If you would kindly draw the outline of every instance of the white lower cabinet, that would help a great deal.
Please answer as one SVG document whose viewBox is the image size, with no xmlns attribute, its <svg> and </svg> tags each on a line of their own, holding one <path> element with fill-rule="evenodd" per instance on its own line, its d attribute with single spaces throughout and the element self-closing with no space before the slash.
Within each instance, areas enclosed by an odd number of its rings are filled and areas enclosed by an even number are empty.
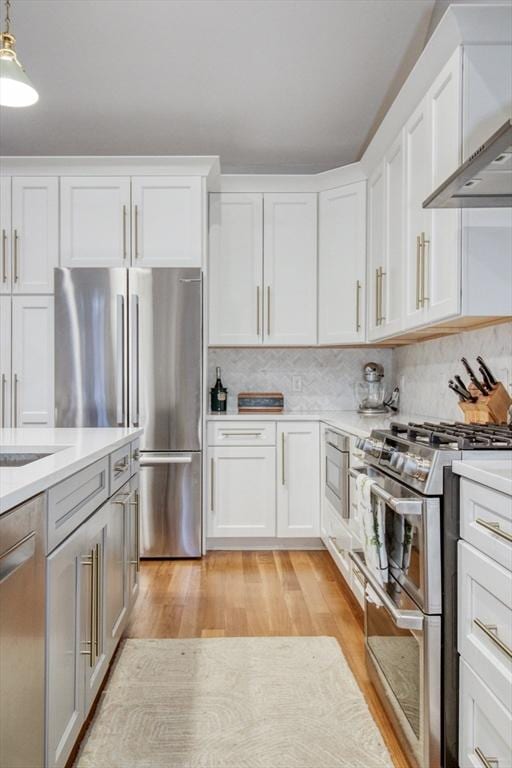
<svg viewBox="0 0 512 768">
<path fill-rule="evenodd" d="M 320 461 L 319 424 L 311 422 L 294 423 L 284 422 L 278 425 L 278 474 L 277 497 L 277 536 L 282 537 L 315 537 L 320 535 Z"/>
<path fill-rule="evenodd" d="M 218 447 L 210 448 L 209 453 L 210 464 L 209 515 L 208 536 L 213 537 L 273 537 L 276 533 L 276 452 L 274 447 L 261 447 L 253 446 L 228 448 Z"/>
<path fill-rule="evenodd" d="M 11 426 L 11 300 L 10 296 L 0 296 L 0 427 L 5 428 Z"/>
</svg>

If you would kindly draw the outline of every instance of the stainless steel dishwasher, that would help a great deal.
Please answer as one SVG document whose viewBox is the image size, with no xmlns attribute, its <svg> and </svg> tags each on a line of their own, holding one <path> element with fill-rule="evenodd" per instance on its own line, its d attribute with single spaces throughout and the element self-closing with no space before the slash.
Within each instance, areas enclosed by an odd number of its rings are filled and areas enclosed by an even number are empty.
<svg viewBox="0 0 512 768">
<path fill-rule="evenodd" d="M 44 526 L 45 498 L 42 494 L 0 516 L 0 768 L 42 768 L 44 764 L 44 681 L 45 659 L 44 641 L 45 633 L 45 571 Z"/>
</svg>

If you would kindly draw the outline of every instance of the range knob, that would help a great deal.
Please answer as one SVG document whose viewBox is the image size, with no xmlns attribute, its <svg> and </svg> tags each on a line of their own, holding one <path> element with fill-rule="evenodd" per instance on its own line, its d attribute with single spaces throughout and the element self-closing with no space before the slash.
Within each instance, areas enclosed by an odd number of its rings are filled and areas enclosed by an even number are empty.
<svg viewBox="0 0 512 768">
<path fill-rule="evenodd" d="M 392 455 L 390 459 L 390 464 L 391 468 L 395 470 L 397 473 L 401 473 L 405 462 L 405 455 L 398 451 L 395 451 Z"/>
<path fill-rule="evenodd" d="M 416 477 L 416 473 L 418 468 L 418 457 L 410 453 L 406 453 L 403 457 L 403 464 L 401 468 L 402 474 L 412 477 Z"/>
<path fill-rule="evenodd" d="M 356 441 L 356 448 L 363 451 L 365 450 L 365 444 L 367 440 L 367 438 L 363 437 L 359 437 Z"/>
<path fill-rule="evenodd" d="M 369 453 L 377 458 L 379 456 L 383 447 L 383 441 L 374 439 L 375 438 L 369 438 L 365 447 L 365 452 Z"/>
<path fill-rule="evenodd" d="M 427 459 L 423 458 L 417 458 L 417 468 L 414 477 L 423 482 L 427 479 L 429 473 L 431 468 L 431 461 Z"/>
</svg>

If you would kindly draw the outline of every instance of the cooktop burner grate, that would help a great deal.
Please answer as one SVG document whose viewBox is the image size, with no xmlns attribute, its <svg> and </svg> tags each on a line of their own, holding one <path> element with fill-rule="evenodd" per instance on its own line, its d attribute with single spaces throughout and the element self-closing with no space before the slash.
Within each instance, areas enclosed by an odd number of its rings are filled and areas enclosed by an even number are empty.
<svg viewBox="0 0 512 768">
<path fill-rule="evenodd" d="M 436 423 L 430 422 L 405 424 L 398 422 L 392 422 L 390 428 L 393 435 L 405 437 L 411 442 L 429 445 L 440 449 L 452 447 L 461 450 L 512 450 L 512 427 L 505 425 L 493 425 L 469 424 L 458 422 L 444 422 Z"/>
</svg>

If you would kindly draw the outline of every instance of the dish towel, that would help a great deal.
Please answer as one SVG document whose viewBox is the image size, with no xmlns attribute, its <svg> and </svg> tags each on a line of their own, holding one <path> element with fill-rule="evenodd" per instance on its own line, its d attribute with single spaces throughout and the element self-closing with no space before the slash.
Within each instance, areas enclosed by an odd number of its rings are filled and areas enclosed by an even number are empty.
<svg viewBox="0 0 512 768">
<path fill-rule="evenodd" d="M 379 584 L 384 585 L 388 580 L 388 561 L 385 546 L 385 505 L 381 500 L 372 496 L 371 491 L 375 481 L 362 473 L 357 475 L 356 484 L 357 503 L 363 530 L 364 538 L 363 547 L 367 566 L 374 574 Z"/>
</svg>

